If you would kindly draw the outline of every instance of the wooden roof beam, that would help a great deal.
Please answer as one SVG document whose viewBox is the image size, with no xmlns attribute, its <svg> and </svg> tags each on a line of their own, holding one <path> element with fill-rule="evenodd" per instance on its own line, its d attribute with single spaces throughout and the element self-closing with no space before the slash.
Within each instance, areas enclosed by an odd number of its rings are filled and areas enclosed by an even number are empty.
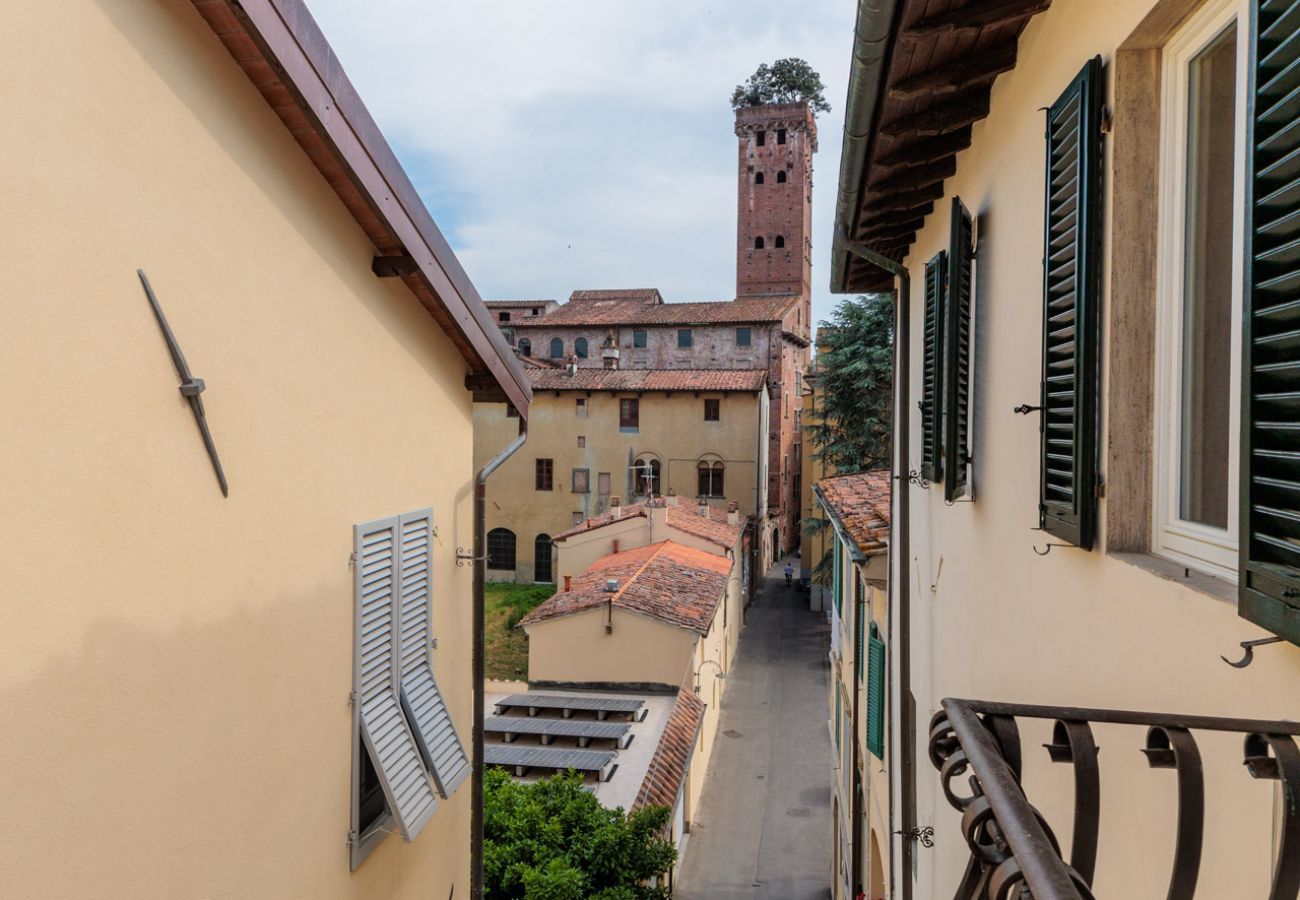
<svg viewBox="0 0 1300 900">
<path fill-rule="evenodd" d="M 974 32 L 986 27 L 996 26 L 1018 19 L 1028 18 L 1045 10 L 1050 6 L 1051 0 L 994 0 L 994 2 L 974 3 L 944 12 L 918 22 L 904 29 L 903 34 L 904 39 L 916 41 L 957 33 Z"/>
<path fill-rule="evenodd" d="M 972 129 L 968 126 L 941 136 L 904 143 L 894 147 L 876 161 L 876 166 L 883 169 L 888 168 L 911 167 L 929 164 L 960 152 L 970 146 L 972 139 Z"/>
<path fill-rule="evenodd" d="M 912 191 L 882 196 L 877 199 L 866 199 L 865 208 L 873 213 L 879 213 L 911 209 L 923 203 L 941 199 L 944 194 L 943 182 L 937 182 Z"/>
<path fill-rule="evenodd" d="M 926 202 L 910 209 L 903 210 L 883 211 L 866 216 L 859 224 L 859 231 L 869 231 L 875 228 L 890 225 L 894 225 L 900 222 L 918 218 L 923 219 L 933 211 L 933 202 Z"/>
<path fill-rule="evenodd" d="M 903 79 L 888 88 L 889 98 L 896 100 L 907 100 L 928 92 L 947 94 L 990 82 L 1000 74 L 1015 68 L 1017 53 L 1017 42 L 1014 38 L 989 49 L 982 50 L 928 70 Z"/>
<path fill-rule="evenodd" d="M 925 221 L 923 217 L 884 222 L 861 232 L 857 239 L 865 243 L 881 240 L 889 240 L 913 235 L 923 227 Z"/>
<path fill-rule="evenodd" d="M 944 135 L 972 124 L 988 115 L 990 106 L 990 91 L 986 88 L 980 88 L 939 104 L 933 105 L 927 109 L 901 117 L 884 125 L 880 132 L 893 138 L 907 135 L 928 136 Z"/>
<path fill-rule="evenodd" d="M 871 193 L 888 193 L 912 190 L 953 176 L 956 171 L 956 159 L 954 154 L 937 161 L 921 166 L 910 167 L 892 176 L 871 181 L 868 188 Z"/>
</svg>

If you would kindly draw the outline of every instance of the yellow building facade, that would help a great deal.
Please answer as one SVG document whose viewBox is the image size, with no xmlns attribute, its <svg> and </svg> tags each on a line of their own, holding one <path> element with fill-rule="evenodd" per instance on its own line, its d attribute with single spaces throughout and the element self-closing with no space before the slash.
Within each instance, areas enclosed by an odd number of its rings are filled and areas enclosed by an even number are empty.
<svg viewBox="0 0 1300 900">
<path fill-rule="evenodd" d="M 449 728 L 467 753 L 471 736 L 470 569 L 454 566 L 455 547 L 473 541 L 472 379 L 478 396 L 507 396 L 527 415 L 528 382 L 300 3 L 295 0 L 247 0 L 241 3 L 19 2 L 0 38 L 0 71 L 8 88 L 0 213 L 13 228 L 0 253 L 0 386 L 3 576 L 0 641 L 0 818 L 11 838 L 0 855 L 0 894 L 7 898 L 222 897 L 401 898 L 467 896 L 470 876 L 469 784 L 440 796 L 425 762 L 407 753 L 405 776 L 422 797 L 419 809 L 394 810 L 385 784 L 399 777 L 388 759 L 366 764 L 374 704 L 399 704 L 398 650 L 389 629 L 399 614 L 392 592 L 393 527 L 404 526 L 407 554 L 429 574 L 421 610 L 427 642 L 412 648 L 399 673 L 436 678 Z M 137 270 L 143 270 L 192 373 L 229 495 L 219 481 Z M 401 242 L 416 261 L 404 280 L 376 277 L 371 263 Z M 422 729 L 417 717 L 400 713 L 405 750 Z M 363 604 L 368 635 L 364 661 L 358 648 Z"/>
</svg>

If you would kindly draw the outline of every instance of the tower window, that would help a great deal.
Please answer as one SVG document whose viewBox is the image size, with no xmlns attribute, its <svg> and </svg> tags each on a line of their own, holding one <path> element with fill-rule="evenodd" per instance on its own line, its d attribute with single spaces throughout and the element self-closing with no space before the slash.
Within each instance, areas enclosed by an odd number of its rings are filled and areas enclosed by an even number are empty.
<svg viewBox="0 0 1300 900">
<path fill-rule="evenodd" d="M 522 338 L 518 343 L 518 348 L 521 355 L 525 357 L 531 357 L 531 341 L 526 338 Z"/>
<path fill-rule="evenodd" d="M 552 339 L 550 343 L 549 354 L 551 358 L 562 358 L 564 355 L 564 347 L 562 339 L 557 337 Z"/>
<path fill-rule="evenodd" d="M 763 237 L 760 236 L 755 238 L 754 243 L 754 249 L 764 249 L 765 243 Z"/>
<path fill-rule="evenodd" d="M 643 348 L 647 347 L 647 341 L 648 335 L 646 330 L 641 329 L 633 330 L 633 348 Z"/>
<path fill-rule="evenodd" d="M 510 313 L 503 311 L 498 314 L 499 322 L 510 322 Z"/>
<path fill-rule="evenodd" d="M 782 170 L 777 172 L 777 183 L 786 183 L 787 179 L 787 175 L 785 171 Z"/>
<path fill-rule="evenodd" d="M 575 355 L 580 358 L 588 358 L 588 342 L 586 338 L 581 337 L 576 339 L 575 344 Z"/>
<path fill-rule="evenodd" d="M 779 235 L 775 237 L 775 242 L 774 246 L 777 248 L 782 248 L 785 246 L 784 237 Z"/>
<path fill-rule="evenodd" d="M 677 344 L 678 348 L 685 349 L 693 347 L 693 333 L 691 329 L 679 329 L 677 333 Z"/>
<path fill-rule="evenodd" d="M 764 173 L 760 171 L 755 174 L 754 182 L 756 185 L 760 185 L 764 183 Z"/>
<path fill-rule="evenodd" d="M 786 144 L 787 129 L 777 129 L 777 144 Z"/>
<path fill-rule="evenodd" d="M 756 145 L 760 147 L 765 145 L 765 140 L 766 132 L 763 130 L 757 130 L 756 133 Z"/>
</svg>

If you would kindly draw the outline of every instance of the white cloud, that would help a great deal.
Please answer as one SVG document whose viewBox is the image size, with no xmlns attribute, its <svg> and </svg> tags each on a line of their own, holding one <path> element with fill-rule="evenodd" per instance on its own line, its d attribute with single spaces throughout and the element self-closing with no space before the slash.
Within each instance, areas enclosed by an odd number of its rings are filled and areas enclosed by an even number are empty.
<svg viewBox="0 0 1300 900">
<path fill-rule="evenodd" d="M 658 286 L 669 300 L 726 299 L 735 293 L 736 148 L 728 96 L 758 64 L 787 56 L 802 56 L 821 73 L 834 111 L 819 117 L 820 151 L 814 159 L 814 316 L 825 317 L 834 301 L 826 288 L 847 72 L 852 43 L 853 3 L 631 3 L 624 0 L 482 0 L 472 3 L 437 0 L 309 0 L 311 10 L 476 285 L 485 297 L 565 297 L 576 288 Z"/>
</svg>

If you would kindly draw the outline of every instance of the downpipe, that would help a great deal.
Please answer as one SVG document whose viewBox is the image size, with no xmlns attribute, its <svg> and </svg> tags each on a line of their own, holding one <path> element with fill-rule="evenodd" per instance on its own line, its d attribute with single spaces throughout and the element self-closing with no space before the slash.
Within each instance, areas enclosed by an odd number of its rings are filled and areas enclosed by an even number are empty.
<svg viewBox="0 0 1300 900">
<path fill-rule="evenodd" d="M 894 486 L 892 492 L 895 546 L 892 553 L 897 561 L 897 592 L 889 591 L 888 618 L 897 617 L 898 692 L 900 735 L 890 734 L 890 743 L 898 742 L 900 798 L 890 792 L 890 822 L 898 822 L 901 833 L 901 864 L 890 866 L 891 895 L 907 900 L 912 897 L 915 842 L 911 836 L 916 826 L 916 712 L 911 687 L 910 569 L 910 485 L 908 467 L 910 455 L 909 411 L 910 331 L 910 272 L 905 266 L 841 234 L 837 236 L 840 246 L 850 254 L 895 276 L 898 281 L 895 304 L 896 321 L 894 363 L 894 383 L 896 403 L 892 418 L 895 424 L 891 470 Z M 892 564 L 888 576 L 893 579 L 894 571 Z M 891 862 L 894 843 L 890 840 Z"/>
<path fill-rule="evenodd" d="M 471 797 L 471 874 L 470 897 L 474 900 L 482 900 L 484 893 L 484 740 L 485 692 L 485 644 L 484 639 L 485 617 L 486 543 L 486 483 L 489 477 L 525 443 L 528 429 L 526 417 L 519 417 L 519 435 L 476 473 L 474 484 L 473 534 L 472 651 L 473 703 Z"/>
</svg>

